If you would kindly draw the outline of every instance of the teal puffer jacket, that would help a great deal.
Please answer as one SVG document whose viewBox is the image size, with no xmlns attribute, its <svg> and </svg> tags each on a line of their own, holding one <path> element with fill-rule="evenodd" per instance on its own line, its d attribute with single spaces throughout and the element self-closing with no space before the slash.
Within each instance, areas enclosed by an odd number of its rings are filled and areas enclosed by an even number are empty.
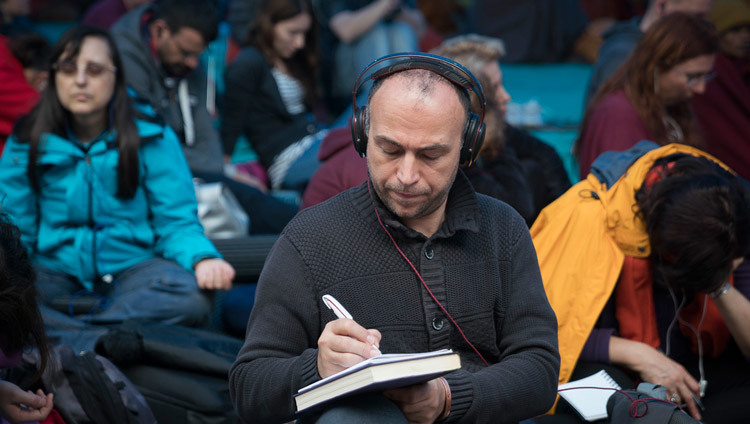
<svg viewBox="0 0 750 424">
<path fill-rule="evenodd" d="M 197 207 L 191 176 L 176 136 L 170 128 L 153 122 L 136 120 L 141 142 L 139 150 L 139 186 L 133 199 L 123 199 L 116 196 L 118 152 L 114 144 L 115 131 L 108 131 L 85 145 L 54 134 L 44 134 L 39 146 L 38 166 L 40 191 L 35 193 L 26 174 L 29 149 L 29 143 L 20 143 L 14 136 L 10 138 L 0 162 L 0 196 L 4 196 L 1 209 L 13 216 L 22 233 L 22 239 L 31 254 L 33 262 L 76 277 L 90 290 L 98 277 L 119 272 L 140 262 L 157 257 L 174 261 L 189 271 L 200 259 L 220 256 L 211 242 L 204 236 L 202 227 L 197 217 Z"/>
</svg>

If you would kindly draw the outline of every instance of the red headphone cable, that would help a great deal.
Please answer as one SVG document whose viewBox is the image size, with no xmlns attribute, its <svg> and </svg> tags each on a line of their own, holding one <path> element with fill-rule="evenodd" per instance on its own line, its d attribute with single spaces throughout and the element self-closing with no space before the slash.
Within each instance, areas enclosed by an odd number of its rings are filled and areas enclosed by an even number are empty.
<svg viewBox="0 0 750 424">
<path fill-rule="evenodd" d="M 395 240 L 382 221 L 376 207 L 374 207 L 375 214 L 380 225 L 384 230 L 401 256 L 403 257 L 415 273 L 420 281 L 431 297 L 459 332 L 464 341 L 468 344 L 479 357 L 485 366 L 489 366 L 489 364 L 478 350 L 468 339 L 461 328 L 442 304 L 438 300 L 434 295 L 426 283 L 417 269 L 400 248 Z M 370 187 L 370 183 L 368 180 L 368 192 L 374 205 L 374 201 Z"/>
</svg>

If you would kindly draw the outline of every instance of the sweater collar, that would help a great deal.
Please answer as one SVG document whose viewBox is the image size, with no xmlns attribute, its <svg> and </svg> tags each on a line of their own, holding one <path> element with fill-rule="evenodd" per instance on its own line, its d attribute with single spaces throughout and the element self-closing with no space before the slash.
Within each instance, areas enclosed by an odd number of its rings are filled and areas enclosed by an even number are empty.
<svg viewBox="0 0 750 424">
<path fill-rule="evenodd" d="M 476 233 L 479 231 L 479 222 L 481 215 L 476 194 L 464 172 L 459 169 L 447 199 L 445 219 L 438 230 L 430 239 L 449 238 L 462 229 Z M 375 225 L 379 225 L 377 215 L 372 211 L 374 206 L 386 227 L 409 238 L 415 238 L 428 239 L 424 235 L 406 226 L 389 210 L 385 206 L 376 194 L 369 179 L 365 183 L 358 187 L 352 192 L 353 203 L 362 217 L 367 221 L 372 221 Z"/>
</svg>

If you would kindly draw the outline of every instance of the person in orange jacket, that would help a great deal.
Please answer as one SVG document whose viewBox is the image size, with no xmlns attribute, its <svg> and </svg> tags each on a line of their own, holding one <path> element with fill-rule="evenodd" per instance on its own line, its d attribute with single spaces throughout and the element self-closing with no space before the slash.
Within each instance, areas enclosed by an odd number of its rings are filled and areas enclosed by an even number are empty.
<svg viewBox="0 0 750 424">
<path fill-rule="evenodd" d="M 744 267 L 736 269 L 750 250 L 750 197 L 745 183 L 714 157 L 686 145 L 672 144 L 660 148 L 653 142 L 642 142 L 626 152 L 610 152 L 599 157 L 588 176 L 543 210 L 531 230 L 547 295 L 558 319 L 561 360 L 560 383 L 585 376 L 584 372 L 601 368 L 620 369 L 635 379 L 665 386 L 668 400 L 685 404 L 693 417 L 711 422 L 745 422 L 744 404 L 750 395 L 750 371 L 746 361 L 750 356 L 750 327 L 744 324 L 750 317 L 750 281 Z M 694 396 L 704 395 L 705 411 L 699 411 Z"/>
</svg>

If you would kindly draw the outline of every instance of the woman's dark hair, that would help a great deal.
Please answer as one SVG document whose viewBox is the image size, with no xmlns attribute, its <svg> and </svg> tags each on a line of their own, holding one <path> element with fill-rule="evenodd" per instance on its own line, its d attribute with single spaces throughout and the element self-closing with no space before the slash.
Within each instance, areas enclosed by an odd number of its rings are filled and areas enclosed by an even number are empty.
<svg viewBox="0 0 750 424">
<path fill-rule="evenodd" d="M 244 44 L 254 46 L 260 50 L 267 62 L 271 64 L 278 58 L 273 46 L 274 42 L 274 26 L 281 21 L 293 18 L 303 13 L 307 14 L 314 19 L 311 6 L 307 0 L 264 0 L 257 10 L 256 16 L 250 27 Z M 304 47 L 294 54 L 291 58 L 283 60 L 292 76 L 301 82 L 305 90 L 305 98 L 309 106 L 313 105 L 318 96 L 315 88 L 316 72 L 318 64 L 317 43 L 317 26 L 314 21 L 306 35 Z"/>
<path fill-rule="evenodd" d="M 701 18 L 683 13 L 673 13 L 659 19 L 644 35 L 627 60 L 618 69 L 599 89 L 587 108 L 581 128 L 586 128 L 586 124 L 592 112 L 599 103 L 615 91 L 623 90 L 656 142 L 661 145 L 669 144 L 668 131 L 664 123 L 665 111 L 680 127 L 684 136 L 681 143 L 696 146 L 701 144 L 694 125 L 688 101 L 666 106 L 656 92 L 656 80 L 660 72 L 667 72 L 675 66 L 686 61 L 700 56 L 716 54 L 719 50 L 718 33 L 712 25 Z M 583 138 L 583 132 L 577 140 L 577 145 Z"/>
<path fill-rule="evenodd" d="M 725 283 L 732 272 L 732 264 L 735 259 L 746 256 L 750 251 L 750 196 L 747 188 L 740 179 L 707 158 L 684 155 L 674 155 L 656 162 L 652 171 L 659 173 L 660 179 L 649 187 L 645 184 L 636 195 L 638 212 L 644 220 L 652 249 L 651 259 L 654 280 L 662 284 L 681 289 L 689 293 L 713 291 Z"/>
<path fill-rule="evenodd" d="M 20 231 L 5 213 L 0 212 L 0 327 L 2 331 L 0 341 L 4 344 L 0 346 L 5 353 L 18 352 L 28 346 L 34 345 L 38 348 L 41 359 L 39 368 L 33 377 L 32 382 L 38 380 L 47 365 L 49 352 L 42 319 L 36 301 L 35 274 L 27 252 L 20 239 Z"/>
<path fill-rule="evenodd" d="M 122 61 L 112 38 L 106 30 L 88 26 L 77 26 L 65 32 L 53 47 L 48 69 L 50 74 L 48 86 L 42 93 L 39 103 L 29 114 L 20 121 L 16 133 L 19 142 L 26 142 L 30 143 L 27 173 L 32 187 L 35 191 L 39 191 L 39 176 L 37 170 L 39 147 L 43 134 L 50 133 L 66 138 L 66 124 L 69 118 L 69 113 L 62 105 L 57 95 L 57 91 L 54 64 L 62 60 L 74 59 L 78 54 L 85 38 L 94 37 L 104 39 L 109 47 L 111 60 L 116 68 L 114 92 L 109 104 L 112 129 L 116 129 L 115 145 L 119 152 L 118 167 L 118 196 L 122 198 L 132 198 L 137 190 L 139 177 L 138 151 L 140 144 L 140 140 L 134 119 L 134 114 L 126 86 Z"/>
</svg>

